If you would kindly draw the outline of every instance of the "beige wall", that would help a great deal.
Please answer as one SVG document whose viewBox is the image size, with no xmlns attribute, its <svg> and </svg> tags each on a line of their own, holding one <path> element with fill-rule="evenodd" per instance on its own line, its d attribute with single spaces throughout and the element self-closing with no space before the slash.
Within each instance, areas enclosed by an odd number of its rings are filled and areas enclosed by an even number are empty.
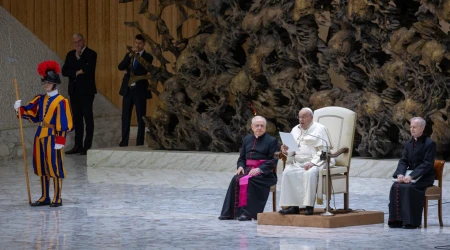
<svg viewBox="0 0 450 250">
<path fill-rule="evenodd" d="M 116 0 L 0 0 L 0 5 L 8 11 L 51 49 L 64 59 L 67 52 L 72 49 L 72 34 L 81 33 L 86 37 L 87 45 L 98 53 L 97 72 L 96 78 L 98 90 L 117 107 L 121 108 L 122 97 L 118 94 L 123 73 L 117 70 L 117 65 L 126 53 L 126 45 L 133 45 L 134 37 L 138 32 L 134 29 L 126 27 L 123 23 L 127 21 L 139 21 L 144 30 L 157 42 L 161 42 L 161 38 L 157 35 L 155 23 L 151 22 L 142 15 L 137 14 L 142 1 L 137 1 L 121 4 Z M 163 17 L 173 36 L 176 37 L 175 32 L 179 19 L 179 15 L 174 6 L 170 6 L 163 11 Z M 197 21 L 188 21 L 182 29 L 185 36 L 193 33 L 197 26 Z M 156 109 L 157 99 L 156 97 L 148 102 L 147 109 L 148 116 Z M 149 9 L 153 14 L 157 8 L 156 1 L 149 1 Z M 170 54 L 166 52 L 165 57 L 172 62 L 176 59 Z M 162 91 L 162 86 L 158 86 L 159 91 Z M 134 115 L 132 121 L 136 124 Z"/>
</svg>

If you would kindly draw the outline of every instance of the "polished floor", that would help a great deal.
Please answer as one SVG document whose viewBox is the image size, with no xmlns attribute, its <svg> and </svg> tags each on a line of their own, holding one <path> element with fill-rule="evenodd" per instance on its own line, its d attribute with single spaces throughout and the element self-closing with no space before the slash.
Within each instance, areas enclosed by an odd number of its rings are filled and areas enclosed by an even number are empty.
<svg viewBox="0 0 450 250">
<path fill-rule="evenodd" d="M 431 203 L 427 229 L 408 230 L 404 229 L 391 229 L 384 224 L 331 229 L 261 226 L 254 221 L 246 222 L 217 220 L 231 173 L 214 172 L 173 170 L 155 170 L 104 168 L 86 168 L 86 156 L 65 156 L 67 176 L 62 189 L 63 206 L 58 208 L 42 207 L 32 207 L 28 205 L 23 163 L 22 161 L 1 162 L 0 172 L 0 249 L 412 249 L 450 249 L 450 183 L 444 182 L 444 229 L 438 226 L 436 201 Z M 388 193 L 392 181 L 383 179 L 352 178 L 350 185 L 351 192 L 350 203 L 352 209 L 378 210 L 387 213 Z M 30 177 L 32 200 L 38 199 L 40 195 L 39 179 L 30 171 Z M 333 206 L 342 207 L 341 197 L 337 196 Z M 272 207 L 271 196 L 265 210 L 270 211 Z"/>
</svg>

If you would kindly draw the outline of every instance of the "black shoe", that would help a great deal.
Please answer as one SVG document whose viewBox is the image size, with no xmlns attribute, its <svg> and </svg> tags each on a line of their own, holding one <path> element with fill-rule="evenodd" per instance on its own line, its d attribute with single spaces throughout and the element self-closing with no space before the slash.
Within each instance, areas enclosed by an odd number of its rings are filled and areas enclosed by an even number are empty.
<svg viewBox="0 0 450 250">
<path fill-rule="evenodd" d="M 53 203 L 53 201 L 50 205 L 50 207 L 57 207 L 62 206 L 62 201 L 59 203 Z"/>
<path fill-rule="evenodd" d="M 71 150 L 65 152 L 65 154 L 74 154 L 81 153 L 79 152 L 83 149 L 82 148 L 78 146 L 74 146 Z"/>
<path fill-rule="evenodd" d="M 285 209 L 280 210 L 279 213 L 283 215 L 292 214 L 299 214 L 300 212 L 299 207 L 297 206 L 292 206 L 290 207 L 289 207 Z"/>
<path fill-rule="evenodd" d="M 81 155 L 87 155 L 87 149 L 81 149 L 79 153 Z"/>
<path fill-rule="evenodd" d="M 125 143 L 123 143 L 122 140 L 119 144 L 119 147 L 126 147 L 129 145 Z"/>
<path fill-rule="evenodd" d="M 419 228 L 419 226 L 408 224 L 404 226 L 403 225 L 403 229 L 415 229 Z"/>
<path fill-rule="evenodd" d="M 50 205 L 52 204 L 48 201 L 49 202 L 43 202 L 37 201 L 35 202 L 30 204 L 30 206 L 41 206 Z"/>
<path fill-rule="evenodd" d="M 223 216 L 222 215 L 217 218 L 220 220 L 234 220 L 234 218 L 233 217 Z"/>
<path fill-rule="evenodd" d="M 306 206 L 305 215 L 313 215 L 314 213 L 314 207 L 308 206 Z"/>
<path fill-rule="evenodd" d="M 389 227 L 392 228 L 402 228 L 403 226 L 403 222 L 401 221 L 389 221 L 388 224 Z"/>
<path fill-rule="evenodd" d="M 247 216 L 243 214 L 237 219 L 240 221 L 248 221 L 252 220 L 252 218 Z"/>
</svg>

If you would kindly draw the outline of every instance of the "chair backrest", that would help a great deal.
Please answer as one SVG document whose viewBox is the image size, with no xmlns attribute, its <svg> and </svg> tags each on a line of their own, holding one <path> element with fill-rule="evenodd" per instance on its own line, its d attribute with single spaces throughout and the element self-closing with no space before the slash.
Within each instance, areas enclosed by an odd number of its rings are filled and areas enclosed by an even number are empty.
<svg viewBox="0 0 450 250">
<path fill-rule="evenodd" d="M 350 166 L 351 159 L 354 140 L 354 136 L 356 124 L 356 113 L 348 109 L 334 106 L 330 106 L 315 110 L 313 120 L 325 126 L 328 130 L 331 137 L 331 141 L 333 148 L 331 151 L 334 152 L 339 149 L 345 147 L 349 149 L 348 153 L 341 154 L 340 156 L 336 158 L 336 165 L 343 166 Z"/>
<path fill-rule="evenodd" d="M 435 180 L 438 180 L 438 185 L 442 190 L 442 183 L 443 171 L 445 163 L 445 161 L 443 160 L 435 160 L 434 163 L 435 176 Z"/>
</svg>

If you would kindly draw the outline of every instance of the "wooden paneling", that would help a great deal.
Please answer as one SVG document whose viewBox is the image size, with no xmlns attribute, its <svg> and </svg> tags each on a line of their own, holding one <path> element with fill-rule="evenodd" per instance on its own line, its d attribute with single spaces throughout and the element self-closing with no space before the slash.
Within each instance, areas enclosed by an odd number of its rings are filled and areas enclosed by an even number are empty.
<svg viewBox="0 0 450 250">
<path fill-rule="evenodd" d="M 126 53 L 126 45 L 133 46 L 135 35 L 139 33 L 135 28 L 126 27 L 123 22 L 130 21 L 138 21 L 143 28 L 154 41 L 160 43 L 162 38 L 157 33 L 155 23 L 148 20 L 145 16 L 138 13 L 142 1 L 135 1 L 123 4 L 110 0 L 25 0 L 21 1 L 13 0 L 0 0 L 0 5 L 8 11 L 17 19 L 63 59 L 72 48 L 72 35 L 79 32 L 84 35 L 88 46 L 96 51 L 98 55 L 96 79 L 98 90 L 115 105 L 121 109 L 122 98 L 119 94 L 120 85 L 123 77 L 123 72 L 118 71 L 117 66 Z M 180 16 L 175 6 L 173 5 L 166 8 L 162 15 L 172 35 L 176 39 L 176 28 L 180 21 Z M 198 25 L 198 20 L 188 20 L 183 27 L 183 37 L 189 37 L 193 35 Z M 158 99 L 155 95 L 148 103 L 147 115 L 151 115 L 157 106 Z M 148 8 L 151 13 L 157 13 L 158 1 L 149 1 Z M 176 58 L 169 52 L 163 52 L 167 59 L 173 63 Z M 133 114 L 132 123 L 136 125 L 136 118 Z M 154 60 L 153 65 L 160 66 L 159 62 Z M 173 66 L 168 64 L 168 70 L 172 71 Z M 162 91 L 163 87 L 159 85 L 157 90 Z M 194 13 L 188 10 L 188 14 Z"/>
<path fill-rule="evenodd" d="M 35 24 L 34 26 L 35 20 L 35 4 L 34 0 L 26 0 L 26 6 L 27 10 L 26 17 L 26 26 L 30 31 L 34 31 Z"/>
</svg>

